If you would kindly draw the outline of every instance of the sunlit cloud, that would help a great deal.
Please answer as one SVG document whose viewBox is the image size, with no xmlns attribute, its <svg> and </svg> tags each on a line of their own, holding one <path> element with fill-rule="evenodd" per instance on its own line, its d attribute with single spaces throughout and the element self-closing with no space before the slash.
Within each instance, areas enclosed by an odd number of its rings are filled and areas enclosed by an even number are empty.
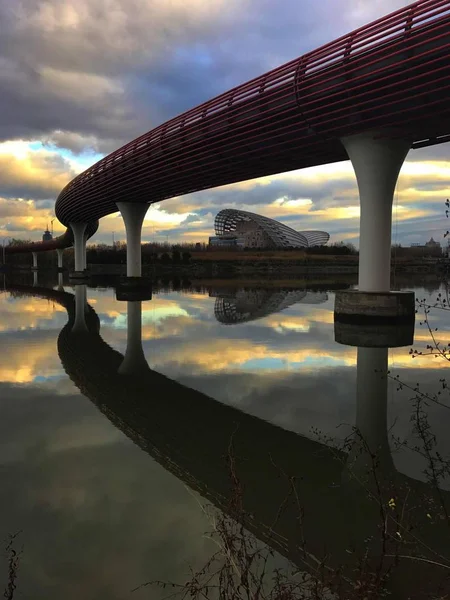
<svg viewBox="0 0 450 600">
<path fill-rule="evenodd" d="M 165 225 L 169 224 L 173 226 L 181 224 L 191 213 L 187 212 L 183 214 L 175 213 L 169 213 L 163 208 L 159 205 L 152 205 L 149 209 L 145 217 L 144 222 L 144 230 L 146 222 L 151 222 L 154 226 Z"/>
<path fill-rule="evenodd" d="M 16 343 L 10 345 L 7 353 L 2 354 L 2 363 L 0 366 L 0 381 L 22 384 L 34 381 L 39 377 L 41 380 L 50 377 L 61 376 L 65 373 L 55 351 L 56 345 L 56 336 L 55 339 L 40 339 L 38 343 L 30 343 L 30 339 L 18 340 L 13 341 Z"/>
<path fill-rule="evenodd" d="M 2 315 L 2 320 L 0 323 L 0 332 L 13 331 L 22 331 L 32 329 L 41 329 L 58 328 L 59 324 L 64 321 L 65 309 L 58 304 L 53 302 L 26 297 L 20 298 L 16 297 L 12 302 L 8 294 L 3 294 L 0 294 L 0 311 Z M 60 312 L 61 319 L 54 320 Z"/>
<path fill-rule="evenodd" d="M 51 198 L 55 196 L 70 179 L 74 177 L 76 173 L 65 159 L 55 152 L 42 148 L 34 150 L 30 142 L 22 141 L 0 143 L 0 195 L 12 197 L 24 197 L 35 200 Z"/>
</svg>

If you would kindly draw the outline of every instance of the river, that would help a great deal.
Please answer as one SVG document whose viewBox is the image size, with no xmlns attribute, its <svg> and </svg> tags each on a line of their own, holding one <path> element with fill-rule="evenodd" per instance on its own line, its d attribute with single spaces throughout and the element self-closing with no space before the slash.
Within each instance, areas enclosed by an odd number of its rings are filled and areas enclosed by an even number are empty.
<svg viewBox="0 0 450 600">
<path fill-rule="evenodd" d="M 286 567 L 289 560 L 304 572 L 311 571 L 311 560 L 329 560 L 329 571 L 341 564 L 351 565 L 352 554 L 367 546 L 374 555 L 380 552 L 378 515 L 381 502 L 388 538 L 383 545 L 402 558 L 399 574 L 385 585 L 399 597 L 420 597 L 419 586 L 432 595 L 449 591 L 449 508 L 450 402 L 445 380 L 448 361 L 434 346 L 445 349 L 450 337 L 447 287 L 438 280 L 411 286 L 418 300 L 434 306 L 424 322 L 422 307 L 417 312 L 413 344 L 397 348 L 365 348 L 336 342 L 333 310 L 336 285 L 327 282 L 257 284 L 232 280 L 154 285 L 152 299 L 141 303 L 118 302 L 113 287 L 83 287 L 87 302 L 76 314 L 75 287 L 48 279 L 45 284 L 7 277 L 0 282 L 0 386 L 1 540 L 18 533 L 12 544 L 20 554 L 16 580 L 18 597 L 56 599 L 164 598 L 172 591 L 151 586 L 132 590 L 152 580 L 186 583 L 190 568 L 200 569 L 218 548 L 208 534 L 223 514 L 230 513 L 237 491 L 243 504 L 245 530 L 275 552 L 268 565 Z M 379 451 L 373 471 L 367 470 L 368 444 Z M 415 549 L 407 536 L 413 522 L 420 545 Z M 7 552 L 1 564 L 2 581 L 7 582 Z M 355 442 L 355 423 L 365 438 Z M 381 491 L 375 492 L 369 481 L 373 475 Z M 365 492 L 355 488 L 354 480 L 361 481 Z M 303 526 L 296 530 L 300 512 Z M 407 574 L 417 570 L 417 580 Z M 305 561 L 305 543 L 310 561 Z"/>
</svg>

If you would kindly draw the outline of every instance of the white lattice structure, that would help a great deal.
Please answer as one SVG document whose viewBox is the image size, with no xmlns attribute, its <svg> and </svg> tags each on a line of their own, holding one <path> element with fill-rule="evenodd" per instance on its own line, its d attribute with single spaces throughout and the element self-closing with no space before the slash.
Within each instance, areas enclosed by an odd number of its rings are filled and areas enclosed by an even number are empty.
<svg viewBox="0 0 450 600">
<path fill-rule="evenodd" d="M 216 297 L 214 312 L 216 319 L 223 324 L 233 324 L 246 322 L 262 318 L 273 313 L 278 313 L 296 303 L 309 304 L 320 304 L 328 301 L 328 294 L 324 291 L 320 291 L 316 292 L 302 289 L 296 290 L 275 290 L 261 289 L 249 290 L 241 289 L 226 297 L 222 295 Z"/>
<path fill-rule="evenodd" d="M 215 230 L 217 238 L 211 238 L 211 243 L 215 244 L 218 241 L 235 240 L 236 244 L 244 247 L 265 248 L 281 248 L 296 247 L 305 248 L 311 246 L 326 244 L 330 237 L 328 233 L 320 231 L 297 231 L 275 220 L 250 212 L 233 209 L 224 209 L 217 214 L 215 220 Z"/>
</svg>

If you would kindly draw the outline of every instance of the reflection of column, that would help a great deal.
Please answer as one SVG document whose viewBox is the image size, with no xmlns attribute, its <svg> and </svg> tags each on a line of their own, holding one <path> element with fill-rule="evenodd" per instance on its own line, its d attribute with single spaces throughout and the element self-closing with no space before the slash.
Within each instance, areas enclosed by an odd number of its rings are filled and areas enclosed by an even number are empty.
<svg viewBox="0 0 450 600">
<path fill-rule="evenodd" d="M 143 370 L 148 370 L 149 367 L 145 357 L 142 345 L 142 301 L 127 301 L 127 345 L 124 359 L 119 368 L 119 374 L 131 374 L 139 372 Z"/>
<path fill-rule="evenodd" d="M 38 272 L 39 271 L 35 270 L 33 272 L 33 285 L 34 287 L 38 286 Z"/>
<path fill-rule="evenodd" d="M 84 284 L 80 285 L 75 285 L 75 318 L 74 323 L 72 329 L 72 333 L 81 333 L 88 332 L 86 321 L 87 303 L 87 286 Z"/>
<path fill-rule="evenodd" d="M 350 453 L 348 466 L 359 474 L 363 471 L 368 471 L 375 466 L 388 474 L 393 470 L 393 462 L 388 440 L 387 421 L 387 400 L 388 380 L 387 376 L 388 364 L 388 348 L 380 348 L 358 347 L 357 356 L 357 389 L 356 428 L 355 439 Z"/>
<path fill-rule="evenodd" d="M 63 282 L 63 274 L 64 273 L 60 272 L 58 274 L 58 290 L 60 291 L 64 291 Z"/>
<path fill-rule="evenodd" d="M 64 249 L 57 249 L 57 263 L 58 269 L 63 269 L 63 259 Z"/>
<path fill-rule="evenodd" d="M 32 252 L 33 266 L 32 268 L 36 270 L 38 269 L 38 261 L 37 252 Z"/>
</svg>

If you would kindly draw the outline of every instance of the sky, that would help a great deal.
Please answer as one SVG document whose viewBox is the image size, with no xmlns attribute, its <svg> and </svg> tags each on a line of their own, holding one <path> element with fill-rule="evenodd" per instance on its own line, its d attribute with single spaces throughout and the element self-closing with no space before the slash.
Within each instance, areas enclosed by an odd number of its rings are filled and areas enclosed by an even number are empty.
<svg viewBox="0 0 450 600">
<path fill-rule="evenodd" d="M 14 238 L 38 240 L 54 216 L 55 199 L 68 181 L 111 151 L 174 116 L 387 13 L 409 3 L 404 0 L 215 0 L 24 0 L 6 0 L 0 3 L 0 240 Z M 150 207 L 143 228 L 143 241 L 203 242 L 213 233 L 214 216 L 222 209 L 229 207 L 253 211 L 279 220 L 298 230 L 319 229 L 330 232 L 332 242 L 344 240 L 358 245 L 359 205 L 355 176 L 349 161 L 276 175 L 173 198 Z M 401 171 L 394 201 L 393 242 L 405 245 L 427 241 L 431 236 L 442 242 L 447 227 L 444 202 L 450 194 L 449 144 L 411 151 Z M 120 214 L 104 217 L 92 242 L 110 242 L 126 239 Z M 55 235 L 65 230 L 56 219 L 53 224 Z"/>
</svg>

